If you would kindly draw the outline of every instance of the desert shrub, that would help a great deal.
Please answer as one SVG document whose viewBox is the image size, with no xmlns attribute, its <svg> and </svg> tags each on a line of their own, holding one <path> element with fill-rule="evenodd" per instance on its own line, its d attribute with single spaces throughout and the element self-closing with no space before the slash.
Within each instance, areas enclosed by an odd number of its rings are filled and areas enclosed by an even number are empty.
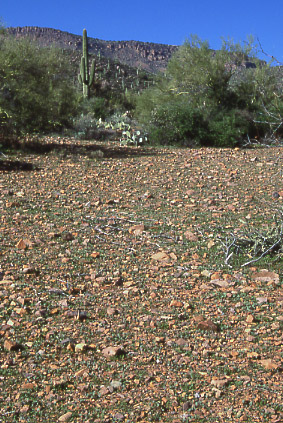
<svg viewBox="0 0 283 423">
<path fill-rule="evenodd" d="M 93 96 L 88 99 L 82 98 L 81 99 L 79 108 L 81 116 L 82 115 L 88 115 L 93 116 L 94 119 L 104 119 L 108 116 L 109 112 L 107 101 L 106 98 Z"/>
<path fill-rule="evenodd" d="M 73 124 L 72 130 L 74 131 L 76 137 L 80 139 L 93 139 L 96 137 L 97 131 L 97 120 L 94 116 L 93 114 L 83 114 L 78 117 L 74 119 Z"/>
<path fill-rule="evenodd" d="M 249 131 L 249 123 L 246 117 L 234 109 L 234 110 L 223 112 L 210 116 L 208 127 L 209 127 L 209 132 L 207 138 L 208 144 L 218 147 L 232 147 L 238 145 L 243 138 Z"/>
<path fill-rule="evenodd" d="M 151 116 L 150 124 L 148 125 L 149 139 L 154 142 L 163 145 L 169 144 L 194 145 L 200 143 L 204 143 L 208 132 L 207 130 L 208 126 L 202 115 L 198 110 L 194 110 L 189 103 L 171 101 L 156 108 L 152 111 Z"/>
<path fill-rule="evenodd" d="M 144 125 L 150 128 L 151 140 L 164 143 L 178 143 L 194 138 L 196 143 L 220 146 L 233 146 L 243 141 L 247 137 L 262 137 L 268 131 L 274 135 L 282 134 L 283 121 L 282 104 L 282 89 L 271 67 L 259 60 L 254 52 L 255 47 L 252 42 L 235 44 L 229 41 L 224 41 L 221 49 L 217 51 L 211 50 L 208 43 L 192 36 L 185 44 L 178 49 L 169 62 L 165 76 L 159 79 L 154 87 L 144 91 L 141 95 L 136 97 L 136 116 Z M 248 61 L 252 61 L 255 66 L 250 69 L 246 69 L 244 64 Z M 186 141 L 188 145 L 192 143 Z"/>
<path fill-rule="evenodd" d="M 30 41 L 13 39 L 5 35 L 1 41 L 0 48 L 0 110 L 2 117 L 0 126 L 11 129 L 16 133 L 27 133 L 53 131 L 57 131 L 70 124 L 78 109 L 78 96 L 73 83 L 73 71 L 68 60 L 61 51 L 53 48 L 41 48 Z"/>
</svg>

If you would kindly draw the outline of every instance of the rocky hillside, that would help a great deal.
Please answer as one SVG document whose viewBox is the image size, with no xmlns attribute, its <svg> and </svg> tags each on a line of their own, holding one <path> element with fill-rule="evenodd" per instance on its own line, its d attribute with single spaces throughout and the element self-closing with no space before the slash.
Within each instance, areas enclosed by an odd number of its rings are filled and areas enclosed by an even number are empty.
<svg viewBox="0 0 283 423">
<path fill-rule="evenodd" d="M 118 61 L 123 64 L 142 69 L 149 72 L 155 73 L 164 71 L 167 65 L 168 61 L 172 54 L 178 47 L 176 46 L 136 41 L 106 41 L 88 37 L 89 53 L 102 56 L 109 59 Z M 8 28 L 7 32 L 19 38 L 28 37 L 37 41 L 40 45 L 45 46 L 53 44 L 61 48 L 81 51 L 82 45 L 82 36 L 50 28 L 32 27 L 24 27 Z"/>
<path fill-rule="evenodd" d="M 138 91 L 148 86 L 148 82 L 154 74 L 165 71 L 169 60 L 172 55 L 178 48 L 178 46 L 136 41 L 106 41 L 94 38 L 88 37 L 89 54 L 98 56 L 101 67 L 110 62 L 110 68 L 111 78 L 119 82 L 120 88 L 124 87 L 131 88 L 135 87 Z M 46 46 L 54 45 L 65 50 L 72 51 L 74 60 L 79 63 L 82 46 L 82 36 L 51 28 L 45 28 L 33 26 L 27 26 L 25 27 L 12 27 L 7 29 L 8 33 L 18 38 L 29 38 L 39 43 L 39 45 Z M 283 86 L 283 66 L 271 67 L 271 72 L 275 74 L 279 84 Z M 241 71 L 247 68 L 254 68 L 255 64 L 247 59 L 238 69 Z M 144 71 L 136 79 L 136 67 Z M 106 76 L 109 83 L 109 75 L 106 75 L 102 78 L 106 81 Z"/>
</svg>

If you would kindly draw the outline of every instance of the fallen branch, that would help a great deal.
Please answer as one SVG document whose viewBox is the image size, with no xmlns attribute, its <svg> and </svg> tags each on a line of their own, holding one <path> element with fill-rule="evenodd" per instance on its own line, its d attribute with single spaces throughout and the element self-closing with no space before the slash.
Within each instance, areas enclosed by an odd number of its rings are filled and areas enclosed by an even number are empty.
<svg viewBox="0 0 283 423">
<path fill-rule="evenodd" d="M 254 263 L 258 261 L 262 258 L 266 256 L 266 255 L 280 244 L 282 240 L 281 239 L 279 240 L 275 243 L 268 249 L 264 252 L 262 253 L 260 257 L 253 259 L 241 265 L 241 267 L 244 267 L 252 263 Z"/>
</svg>

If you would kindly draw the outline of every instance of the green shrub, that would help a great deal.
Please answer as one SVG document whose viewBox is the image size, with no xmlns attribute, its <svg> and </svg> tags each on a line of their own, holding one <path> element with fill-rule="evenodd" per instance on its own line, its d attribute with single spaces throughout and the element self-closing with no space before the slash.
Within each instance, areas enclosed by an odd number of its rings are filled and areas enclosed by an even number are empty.
<svg viewBox="0 0 283 423">
<path fill-rule="evenodd" d="M 97 121 L 93 114 L 92 114 L 82 115 L 73 120 L 73 132 L 74 130 L 76 136 L 80 139 L 84 139 L 88 140 L 96 138 L 97 130 Z"/>
<path fill-rule="evenodd" d="M 103 119 L 103 120 L 108 116 L 109 112 L 107 102 L 105 98 L 99 97 L 92 97 L 88 99 L 82 99 L 80 105 L 80 113 L 84 115 L 90 115 L 94 117 L 92 118 L 99 119 Z"/>
<path fill-rule="evenodd" d="M 209 120 L 209 132 L 208 139 L 210 144 L 217 147 L 231 147 L 235 146 L 240 143 L 243 138 L 249 131 L 249 124 L 247 119 L 236 110 L 232 110 L 216 114 L 215 116 L 211 116 Z"/>
<path fill-rule="evenodd" d="M 135 115 L 149 129 L 150 139 L 161 144 L 172 144 L 179 143 L 187 145 L 193 145 L 192 139 L 197 144 L 232 147 L 247 138 L 264 137 L 268 132 L 273 136 L 282 136 L 283 126 L 282 86 L 278 82 L 279 78 L 270 66 L 260 61 L 253 52 L 254 47 L 252 42 L 244 43 L 223 42 L 222 48 L 217 51 L 211 50 L 207 42 L 202 41 L 194 36 L 178 49 L 169 62 L 167 69 L 166 76 L 160 77 L 155 86 L 145 91 L 135 99 L 136 103 Z M 246 60 L 254 62 L 254 69 L 245 69 Z"/>
<path fill-rule="evenodd" d="M 5 35 L 0 45 L 0 109 L 2 117 L 0 124 L 2 128 L 10 128 L 16 133 L 28 133 L 52 131 L 57 131 L 71 124 L 72 120 L 78 109 L 78 96 L 73 81 L 74 70 L 70 67 L 70 63 L 61 51 L 53 48 L 42 48 L 27 40 L 18 40 L 10 38 Z"/>
<path fill-rule="evenodd" d="M 202 114 L 198 110 L 194 110 L 189 103 L 173 101 L 159 107 L 152 111 L 150 123 L 147 129 L 149 134 L 149 139 L 153 142 L 163 145 L 174 144 L 180 144 L 184 146 L 191 146 L 205 142 L 207 134 L 207 124 L 203 118 Z"/>
</svg>

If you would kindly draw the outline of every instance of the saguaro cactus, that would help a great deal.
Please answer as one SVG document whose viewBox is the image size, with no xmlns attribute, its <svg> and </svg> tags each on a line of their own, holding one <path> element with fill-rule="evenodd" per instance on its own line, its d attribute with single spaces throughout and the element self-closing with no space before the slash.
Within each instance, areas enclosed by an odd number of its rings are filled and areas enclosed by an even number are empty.
<svg viewBox="0 0 283 423">
<path fill-rule="evenodd" d="M 80 70 L 80 74 L 79 72 L 78 77 L 79 83 L 83 85 L 83 95 L 85 98 L 89 98 L 90 92 L 90 86 L 93 84 L 95 71 L 95 63 L 94 59 L 91 65 L 90 73 L 89 74 L 88 53 L 88 49 L 87 32 L 85 28 L 83 31 L 83 55 L 81 59 Z"/>
</svg>

